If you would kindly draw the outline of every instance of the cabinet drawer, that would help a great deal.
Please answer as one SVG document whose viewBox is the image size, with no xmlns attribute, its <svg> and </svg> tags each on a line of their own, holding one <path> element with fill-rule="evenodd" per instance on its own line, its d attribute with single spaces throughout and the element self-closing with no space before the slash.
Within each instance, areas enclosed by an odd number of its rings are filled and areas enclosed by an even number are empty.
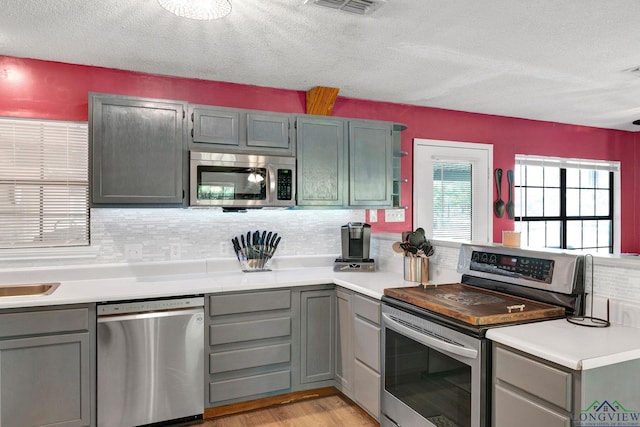
<svg viewBox="0 0 640 427">
<path fill-rule="evenodd" d="M 571 421 L 570 415 L 561 413 L 546 407 L 504 388 L 499 385 L 495 385 L 494 392 L 495 406 L 493 425 L 500 426 L 537 427 L 543 426 L 548 427 L 571 427 Z"/>
<path fill-rule="evenodd" d="M 566 372 L 497 346 L 495 354 L 495 377 L 520 389 L 569 411 L 571 410 L 572 376 L 570 372 Z"/>
<path fill-rule="evenodd" d="M 210 402 L 218 402 L 233 399 L 289 389 L 291 385 L 291 374 L 289 370 L 282 371 L 240 378 L 209 383 L 209 388 Z"/>
<path fill-rule="evenodd" d="M 372 415 L 377 419 L 379 419 L 380 398 L 381 378 L 380 374 L 374 371 L 365 365 L 356 360 L 354 366 L 354 396 L 357 403 L 358 403 Z"/>
<path fill-rule="evenodd" d="M 291 292 L 288 290 L 279 290 L 263 292 L 257 292 L 223 295 L 216 295 L 210 296 L 210 314 L 211 316 L 253 312 L 283 309 L 287 309 L 291 307 Z"/>
<path fill-rule="evenodd" d="M 209 367 L 209 372 L 213 374 L 223 372 L 282 363 L 286 363 L 291 361 L 291 347 L 289 343 L 281 344 L 265 346 L 210 354 Z"/>
<path fill-rule="evenodd" d="M 359 316 L 369 320 L 374 323 L 380 325 L 381 322 L 380 317 L 380 303 L 364 297 L 354 294 L 354 302 L 353 309 L 355 314 Z"/>
<path fill-rule="evenodd" d="M 291 335 L 291 321 L 290 317 L 284 317 L 282 318 L 268 319 L 244 322 L 236 322 L 210 326 L 209 337 L 210 345 L 214 345 L 277 337 Z"/>
<path fill-rule="evenodd" d="M 353 339 L 354 345 L 354 353 L 355 357 L 373 369 L 379 372 L 380 370 L 380 328 L 370 324 L 357 317 L 354 320 L 354 335 Z"/>
<path fill-rule="evenodd" d="M 0 337 L 9 337 L 68 332 L 75 331 L 84 331 L 89 329 L 89 313 L 87 308 L 76 308 L 72 309 L 36 311 L 0 314 Z"/>
</svg>

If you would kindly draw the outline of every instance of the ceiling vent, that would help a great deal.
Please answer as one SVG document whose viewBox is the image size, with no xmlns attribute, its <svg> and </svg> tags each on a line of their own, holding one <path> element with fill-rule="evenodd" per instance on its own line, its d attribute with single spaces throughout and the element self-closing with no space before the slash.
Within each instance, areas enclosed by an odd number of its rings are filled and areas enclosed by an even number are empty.
<svg viewBox="0 0 640 427">
<path fill-rule="evenodd" d="M 386 3 L 386 0 L 308 0 L 304 3 L 309 3 L 334 9 L 338 9 L 347 12 L 363 15 L 367 15 L 372 13 Z"/>
</svg>

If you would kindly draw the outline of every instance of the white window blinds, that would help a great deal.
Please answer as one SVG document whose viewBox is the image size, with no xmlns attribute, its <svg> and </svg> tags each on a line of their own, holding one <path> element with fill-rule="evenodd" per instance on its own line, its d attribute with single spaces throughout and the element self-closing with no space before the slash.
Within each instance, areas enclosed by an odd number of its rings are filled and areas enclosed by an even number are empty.
<svg viewBox="0 0 640 427">
<path fill-rule="evenodd" d="M 86 123 L 0 118 L 0 248 L 52 247 L 59 246 L 77 246 L 89 244 L 88 170 L 88 132 Z"/>
<path fill-rule="evenodd" d="M 437 239 L 472 240 L 472 163 L 438 161 L 433 163 L 433 237 Z"/>
</svg>

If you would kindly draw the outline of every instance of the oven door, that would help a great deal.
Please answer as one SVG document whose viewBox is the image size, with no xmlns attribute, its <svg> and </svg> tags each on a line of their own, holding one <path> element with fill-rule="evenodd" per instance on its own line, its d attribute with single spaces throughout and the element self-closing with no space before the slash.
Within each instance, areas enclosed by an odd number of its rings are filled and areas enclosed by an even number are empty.
<svg viewBox="0 0 640 427">
<path fill-rule="evenodd" d="M 486 356 L 486 341 L 467 335 L 388 305 L 382 305 L 383 320 L 382 347 L 382 386 L 381 409 L 382 415 L 381 426 L 467 427 L 488 427 L 487 417 Z"/>
</svg>

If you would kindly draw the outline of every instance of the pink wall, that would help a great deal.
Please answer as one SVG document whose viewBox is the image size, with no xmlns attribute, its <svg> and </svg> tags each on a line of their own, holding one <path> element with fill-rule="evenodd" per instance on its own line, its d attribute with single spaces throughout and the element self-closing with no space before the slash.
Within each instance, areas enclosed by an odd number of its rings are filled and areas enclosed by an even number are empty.
<svg viewBox="0 0 640 427">
<path fill-rule="evenodd" d="M 333 112 L 335 116 L 394 121 L 406 124 L 408 128 L 402 135 L 402 149 L 411 153 L 413 138 L 440 139 L 494 144 L 494 168 L 513 169 L 515 153 L 616 160 L 622 161 L 622 233 L 622 252 L 640 252 L 640 243 L 638 237 L 635 186 L 640 174 L 636 166 L 640 160 L 640 154 L 635 148 L 639 137 L 635 133 L 446 110 L 338 97 Z M 110 69 L 0 56 L 0 116 L 26 117 L 86 121 L 88 110 L 88 91 L 181 100 L 194 103 L 295 113 L 305 113 L 306 92 L 146 74 Z M 409 183 L 403 185 L 402 204 L 409 206 L 405 223 L 373 223 L 373 230 L 377 232 L 400 232 L 412 228 L 412 154 L 402 159 L 403 178 L 409 178 Z M 494 241 L 500 242 L 502 229 L 513 229 L 513 222 L 505 217 L 501 219 L 494 218 Z M 379 221 L 383 220 L 382 210 L 378 216 Z"/>
</svg>

